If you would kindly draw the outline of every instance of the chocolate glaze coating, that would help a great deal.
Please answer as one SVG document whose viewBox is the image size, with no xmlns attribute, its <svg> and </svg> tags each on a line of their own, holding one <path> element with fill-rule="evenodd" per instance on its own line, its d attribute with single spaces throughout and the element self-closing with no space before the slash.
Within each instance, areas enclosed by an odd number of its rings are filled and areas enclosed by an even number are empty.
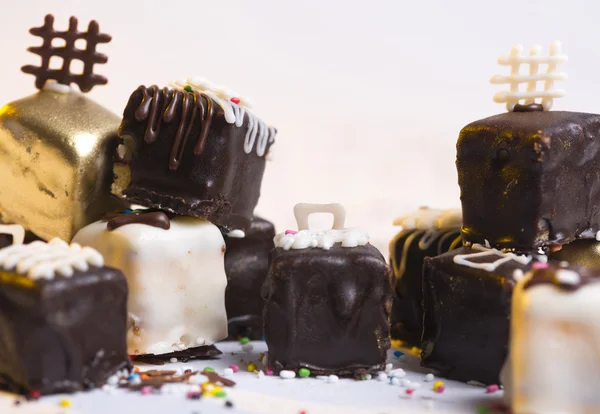
<svg viewBox="0 0 600 414">
<path fill-rule="evenodd" d="M 116 269 L 92 267 L 86 272 L 76 271 L 71 278 L 56 277 L 50 280 L 33 280 L 7 272 L 0 273 L 0 387 L 18 393 L 26 393 L 38 389 L 42 395 L 63 392 L 72 392 L 97 387 L 118 370 L 131 367 L 126 345 L 127 315 L 126 303 L 128 291 L 126 281 L 122 273 Z"/>
<path fill-rule="evenodd" d="M 587 240 L 577 240 L 562 246 L 561 250 L 552 252 L 549 252 L 548 256 L 551 260 L 560 261 L 565 261 L 573 265 L 577 265 L 592 268 L 600 268 L 600 243 L 594 239 Z"/>
<path fill-rule="evenodd" d="M 206 218 L 217 224 L 237 229 L 245 229 L 251 221 L 260 193 L 260 188 L 265 166 L 265 158 L 257 155 L 255 151 L 245 154 L 244 143 L 249 124 L 247 112 L 242 126 L 238 127 L 225 121 L 223 110 L 213 99 L 203 94 L 141 86 L 132 94 L 124 112 L 119 135 L 127 140 L 132 137 L 133 154 L 130 163 L 131 181 L 123 193 L 128 201 L 149 207 L 161 209 L 178 214 Z"/>
<path fill-rule="evenodd" d="M 593 238 L 600 227 L 600 131 L 600 115 L 571 112 L 509 112 L 474 122 L 462 129 L 457 145 L 457 165 L 463 213 L 463 240 L 483 244 L 487 239 L 493 247 L 514 248 L 520 251 L 531 251 L 540 247 L 569 243 L 578 238 Z"/>
<path fill-rule="evenodd" d="M 557 263 L 550 263 L 547 267 L 533 270 L 530 274 L 530 278 L 524 283 L 524 289 L 528 289 L 540 285 L 552 285 L 566 291 L 575 291 L 582 287 L 591 283 L 600 283 L 600 269 L 593 269 L 575 265 L 566 264 L 563 266 Z M 576 283 L 566 282 L 559 277 L 560 270 L 565 270 L 576 273 L 579 279 Z"/>
<path fill-rule="evenodd" d="M 510 324 L 511 298 L 514 285 L 513 273 L 517 268 L 525 272 L 531 267 L 531 263 L 524 265 L 512 260 L 501 265 L 491 272 L 454 263 L 454 256 L 478 252 L 466 246 L 433 258 L 426 258 L 423 273 L 423 303 L 424 309 L 422 351 L 422 366 L 439 371 L 441 376 L 461 381 L 475 380 L 487 384 L 499 384 L 499 375 L 508 351 Z M 489 255 L 472 261 L 487 263 L 495 261 L 500 257 Z"/>
<path fill-rule="evenodd" d="M 434 238 L 430 244 L 423 246 L 420 242 L 426 232 L 422 230 L 406 230 L 399 233 L 392 241 L 390 245 L 390 263 L 394 273 L 393 285 L 395 295 L 392 308 L 391 327 L 391 338 L 407 342 L 410 346 L 420 346 L 421 342 L 423 313 L 422 308 L 422 282 L 423 262 L 425 257 L 441 255 L 451 249 L 462 246 L 459 228 L 435 232 L 430 231 L 426 234 Z"/>
<path fill-rule="evenodd" d="M 240 337 L 247 337 L 254 340 L 259 340 L 263 338 L 262 315 L 264 301 L 261 296 L 261 289 L 269 269 L 269 253 L 274 247 L 273 239 L 275 235 L 275 229 L 272 223 L 261 218 L 255 217 L 248 227 L 244 238 L 232 238 L 225 236 L 226 247 L 225 260 L 225 269 L 228 281 L 225 297 L 226 308 L 229 321 L 229 338 L 234 340 Z"/>
<path fill-rule="evenodd" d="M 271 256 L 271 265 L 263 290 L 266 303 L 263 314 L 264 318 L 265 337 L 268 347 L 268 365 L 277 372 L 283 369 L 295 370 L 306 366 L 314 375 L 352 375 L 357 372 L 384 370 L 386 359 L 386 352 L 390 346 L 390 336 L 389 317 L 392 303 L 391 272 L 380 252 L 371 245 L 347 248 L 337 244 L 329 250 L 313 248 L 286 251 L 280 248 L 273 249 Z"/>
</svg>

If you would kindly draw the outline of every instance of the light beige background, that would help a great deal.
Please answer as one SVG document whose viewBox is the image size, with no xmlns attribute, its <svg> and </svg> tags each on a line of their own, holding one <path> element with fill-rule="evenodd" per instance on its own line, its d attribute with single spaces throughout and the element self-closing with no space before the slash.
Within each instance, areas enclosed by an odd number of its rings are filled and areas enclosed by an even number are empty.
<svg viewBox="0 0 600 414">
<path fill-rule="evenodd" d="M 600 48 L 598 44 L 600 2 L 592 0 L 532 0 L 294 1 L 272 0 L 257 1 L 45 0 L 0 0 L 0 101 L 9 101 L 34 92 L 33 77 L 20 73 L 20 66 L 39 61 L 24 49 L 39 42 L 27 30 L 42 23 L 47 12 L 57 15 L 57 27 L 65 28 L 70 15 L 78 16 L 82 25 L 95 18 L 114 40 L 100 49 L 109 55 L 109 62 L 96 70 L 109 78 L 109 85 L 92 90 L 91 97 L 120 114 L 131 92 L 141 84 L 166 84 L 170 79 L 201 75 L 253 99 L 256 114 L 279 129 L 273 162 L 268 165 L 258 212 L 274 221 L 280 230 L 295 227 L 291 207 L 300 201 L 344 203 L 348 211 L 347 225 L 367 227 L 376 245 L 387 251 L 387 242 L 396 230 L 390 224 L 396 215 L 421 205 L 451 207 L 459 205 L 454 163 L 456 138 L 460 128 L 470 121 L 504 111 L 503 106 L 492 103 L 492 94 L 500 88 L 488 84 L 489 77 L 501 71 L 495 60 L 518 41 L 528 47 L 536 41 L 547 47 L 552 40 L 561 39 L 571 60 L 565 67 L 571 79 L 564 85 L 570 95 L 556 102 L 554 108 L 598 112 Z"/>
</svg>

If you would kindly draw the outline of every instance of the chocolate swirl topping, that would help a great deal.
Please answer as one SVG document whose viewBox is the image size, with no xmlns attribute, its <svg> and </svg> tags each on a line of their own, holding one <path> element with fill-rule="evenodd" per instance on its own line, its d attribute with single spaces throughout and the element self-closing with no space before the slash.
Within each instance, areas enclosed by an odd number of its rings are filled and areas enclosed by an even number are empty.
<svg viewBox="0 0 600 414">
<path fill-rule="evenodd" d="M 112 231 L 128 224 L 143 224 L 159 228 L 166 230 L 170 230 L 170 217 L 166 212 L 159 210 L 136 210 L 131 212 L 117 213 L 109 213 L 104 216 L 103 221 L 107 222 L 107 230 Z"/>
<path fill-rule="evenodd" d="M 179 168 L 185 147 L 197 118 L 201 118 L 201 125 L 200 134 L 194 148 L 194 155 L 198 156 L 204 151 L 213 114 L 213 106 L 212 99 L 204 94 L 196 91 L 190 92 L 186 91 L 172 90 L 164 87 L 161 91 L 158 86 L 154 85 L 150 87 L 141 86 L 137 89 L 142 92 L 142 100 L 135 112 L 135 118 L 139 121 L 148 121 L 144 137 L 145 143 L 151 143 L 157 140 L 160 129 L 161 122 L 170 123 L 174 121 L 179 110 L 181 109 L 178 127 L 169 159 L 169 168 L 172 172 Z"/>
</svg>

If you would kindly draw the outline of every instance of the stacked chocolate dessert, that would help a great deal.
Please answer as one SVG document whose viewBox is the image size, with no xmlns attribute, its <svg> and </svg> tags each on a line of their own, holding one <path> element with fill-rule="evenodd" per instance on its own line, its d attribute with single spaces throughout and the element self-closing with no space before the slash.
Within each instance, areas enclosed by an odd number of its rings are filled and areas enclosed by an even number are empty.
<svg viewBox="0 0 600 414">
<path fill-rule="evenodd" d="M 412 345 L 420 345 L 422 349 L 422 365 L 436 370 L 443 376 L 457 380 L 496 384 L 509 349 L 510 320 L 514 286 L 522 279 L 528 280 L 540 269 L 547 269 L 547 281 L 564 287 L 566 275 L 571 273 L 572 279 L 590 281 L 589 271 L 575 265 L 598 266 L 600 246 L 595 240 L 600 231 L 600 115 L 581 113 L 550 111 L 553 97 L 561 96 L 563 92 L 552 88 L 553 82 L 567 76 L 555 71 L 556 65 L 566 59 L 555 43 L 548 58 L 540 56 L 537 47 L 530 56 L 521 57 L 517 48 L 499 61 L 503 64 L 517 66 L 521 61 L 531 65 L 531 74 L 492 78 L 495 83 L 533 82 L 525 92 L 514 91 L 498 94 L 497 100 L 507 103 L 508 112 L 471 123 L 462 129 L 457 145 L 457 164 L 462 206 L 462 226 L 446 211 L 424 209 L 397 220 L 404 230 L 390 244 L 390 255 L 395 277 L 395 297 L 392 335 Z M 548 73 L 537 73 L 539 64 L 550 64 Z M 544 91 L 535 91 L 535 80 L 544 82 Z M 459 227 L 462 243 L 455 241 Z"/>
<path fill-rule="evenodd" d="M 193 349 L 197 356 L 212 351 L 208 346 L 227 337 L 227 313 L 225 307 L 226 261 L 233 292 L 242 290 L 245 297 L 229 299 L 236 324 L 254 324 L 261 301 L 258 286 L 266 275 L 266 264 L 269 242 L 262 242 L 275 232 L 269 222 L 254 218 L 253 212 L 259 197 L 267 153 L 274 140 L 276 130 L 267 126 L 252 113 L 244 99 L 204 80 L 191 78 L 184 82 L 175 83 L 172 88 L 140 87 L 133 92 L 125 109 L 119 133 L 122 143 L 117 151 L 113 193 L 130 203 L 146 207 L 111 215 L 80 230 L 73 240 L 98 249 L 109 264 L 124 271 L 130 286 L 128 346 L 131 355 L 161 355 Z M 239 269 L 248 257 L 257 261 L 254 267 Z M 223 233 L 232 249 L 225 260 L 226 244 Z M 260 324 L 254 327 L 257 336 L 262 336 Z"/>
</svg>

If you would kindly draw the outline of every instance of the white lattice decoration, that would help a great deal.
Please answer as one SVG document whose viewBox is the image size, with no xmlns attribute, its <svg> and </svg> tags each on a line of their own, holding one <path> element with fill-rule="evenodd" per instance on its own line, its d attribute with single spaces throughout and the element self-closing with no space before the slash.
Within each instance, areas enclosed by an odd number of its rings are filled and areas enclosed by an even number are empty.
<svg viewBox="0 0 600 414">
<path fill-rule="evenodd" d="M 497 92 L 494 96 L 494 102 L 505 103 L 508 111 L 513 111 L 515 106 L 522 100 L 524 104 L 534 104 L 538 98 L 544 110 L 550 110 L 553 104 L 553 99 L 566 96 L 566 91 L 562 89 L 554 89 L 554 82 L 568 79 L 566 73 L 557 71 L 557 65 L 565 62 L 569 59 L 562 51 L 562 44 L 556 41 L 551 44 L 548 56 L 541 56 L 542 49 L 540 45 L 534 45 L 530 50 L 529 55 L 523 54 L 523 45 L 517 44 L 512 48 L 508 56 L 499 56 L 498 63 L 503 66 L 508 66 L 512 69 L 509 76 L 496 75 L 489 80 L 493 84 L 509 84 L 509 91 Z M 520 73 L 522 65 L 529 65 L 529 74 Z M 540 65 L 546 65 L 545 71 L 540 71 Z M 526 84 L 526 90 L 520 90 L 521 84 Z M 543 88 L 538 89 L 538 82 L 543 82 Z"/>
</svg>

